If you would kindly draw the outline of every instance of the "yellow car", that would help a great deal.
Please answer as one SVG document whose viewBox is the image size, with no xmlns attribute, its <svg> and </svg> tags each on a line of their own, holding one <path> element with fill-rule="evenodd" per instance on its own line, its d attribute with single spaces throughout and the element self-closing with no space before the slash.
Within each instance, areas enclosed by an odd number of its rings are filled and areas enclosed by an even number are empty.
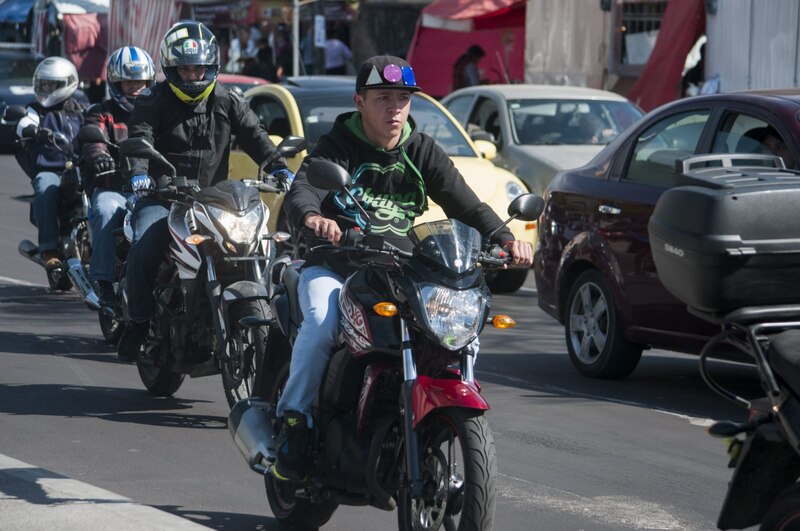
<svg viewBox="0 0 800 531">
<path fill-rule="evenodd" d="M 338 114 L 355 110 L 353 102 L 354 78 L 331 76 L 309 76 L 289 79 L 286 84 L 267 84 L 249 89 L 244 95 L 276 144 L 288 134 L 304 137 L 312 150 L 322 134 L 329 132 Z M 508 204 L 517 196 L 527 192 L 524 183 L 511 173 L 493 165 L 491 160 L 496 154 L 496 148 L 491 142 L 479 140 L 473 142 L 447 110 L 431 97 L 422 93 L 415 93 L 412 100 L 411 113 L 419 131 L 433 137 L 450 157 L 469 185 L 480 199 L 490 205 L 504 221 L 507 217 Z M 494 292 L 513 292 L 523 285 L 528 270 L 510 269 L 498 272 L 486 279 Z M 229 179 L 255 178 L 258 167 L 245 153 L 235 147 L 235 142 L 230 157 Z M 291 232 L 280 208 L 283 198 L 274 194 L 265 194 L 264 199 L 270 209 L 269 229 Z M 514 221 L 508 225 L 516 239 L 530 242 L 535 247 L 537 237 L 536 222 Z M 430 208 L 418 221 L 440 220 L 446 217 L 440 207 L 431 202 Z M 308 152 L 304 151 L 287 161 L 289 167 L 295 172 Z M 297 249 L 290 246 L 290 252 L 297 253 Z"/>
</svg>

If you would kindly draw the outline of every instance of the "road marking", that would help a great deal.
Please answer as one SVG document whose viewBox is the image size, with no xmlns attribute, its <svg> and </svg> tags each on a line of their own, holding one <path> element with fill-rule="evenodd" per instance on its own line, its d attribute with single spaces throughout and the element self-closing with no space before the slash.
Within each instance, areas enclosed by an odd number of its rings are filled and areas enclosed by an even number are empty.
<svg viewBox="0 0 800 531">
<path fill-rule="evenodd" d="M 40 529 L 51 528 L 75 530 L 79 529 L 154 530 L 162 529 L 194 531 L 209 529 L 191 521 L 146 505 L 140 505 L 120 495 L 49 471 L 0 454 L 0 512 L 3 516 L 3 529 Z"/>
<path fill-rule="evenodd" d="M 534 288 L 522 287 L 518 289 L 518 291 L 527 293 L 531 293 L 536 294 L 538 293 L 536 289 Z"/>
<path fill-rule="evenodd" d="M 10 277 L 0 276 L 0 282 L 6 282 L 18 285 L 45 287 L 38 284 L 31 283 L 23 280 L 15 279 Z"/>
<path fill-rule="evenodd" d="M 609 402 L 646 409 L 655 412 L 670 415 L 687 420 L 690 424 L 706 428 L 716 422 L 712 419 L 691 416 L 678 412 L 661 408 L 655 408 L 644 403 L 579 392 L 573 390 L 551 385 L 535 385 L 534 388 L 547 392 L 557 392 L 564 395 L 573 396 L 595 400 Z M 488 371 L 476 370 L 477 375 L 482 373 L 496 377 L 503 378 L 514 383 L 524 385 L 531 387 L 531 382 L 523 379 L 509 376 L 504 374 Z"/>
<path fill-rule="evenodd" d="M 531 511 L 533 507 L 541 507 L 569 513 L 594 521 L 600 520 L 614 527 L 622 527 L 638 529 L 679 530 L 690 530 L 691 526 L 668 512 L 671 508 L 630 496 L 608 496 L 586 497 L 570 492 L 541 485 L 516 477 L 498 473 L 500 479 L 498 493 L 506 501 L 511 503 L 520 509 Z"/>
</svg>

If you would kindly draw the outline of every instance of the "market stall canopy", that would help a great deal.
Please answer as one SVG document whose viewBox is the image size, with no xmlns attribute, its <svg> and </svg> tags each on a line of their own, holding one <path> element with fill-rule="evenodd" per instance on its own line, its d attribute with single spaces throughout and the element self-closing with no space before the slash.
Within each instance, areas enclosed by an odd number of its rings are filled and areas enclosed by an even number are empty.
<svg viewBox="0 0 800 531">
<path fill-rule="evenodd" d="M 105 62 L 107 55 L 107 25 L 110 0 L 37 0 L 33 8 L 32 41 L 32 50 L 40 56 L 59 55 L 64 56 L 75 64 L 81 79 L 93 79 L 105 77 Z M 52 33 L 59 18 L 63 21 L 63 34 Z"/>
<path fill-rule="evenodd" d="M 682 97 L 681 90 L 681 76 L 687 55 L 697 40 L 705 31 L 705 8 L 703 0 L 670 0 L 665 11 L 654 47 L 642 73 L 627 95 L 629 99 L 637 104 L 645 111 L 650 111 L 661 105 Z"/>
<path fill-rule="evenodd" d="M 476 30 L 481 30 L 525 26 L 525 13 L 524 6 L 527 0 L 438 0 L 423 8 L 421 22 L 424 27 L 443 29 L 454 31 L 470 32 Z"/>
<path fill-rule="evenodd" d="M 34 0 L 6 0 L 0 4 L 0 22 L 7 23 L 21 24 L 26 22 L 30 8 L 34 5 Z"/>
<path fill-rule="evenodd" d="M 439 98 L 452 92 L 452 68 L 457 59 L 472 45 L 480 45 L 486 53 L 478 65 L 484 79 L 492 83 L 522 82 L 523 77 L 525 44 L 525 0 L 438 0 L 423 8 L 408 54 L 407 59 L 414 69 L 417 81 L 424 91 Z"/>
</svg>

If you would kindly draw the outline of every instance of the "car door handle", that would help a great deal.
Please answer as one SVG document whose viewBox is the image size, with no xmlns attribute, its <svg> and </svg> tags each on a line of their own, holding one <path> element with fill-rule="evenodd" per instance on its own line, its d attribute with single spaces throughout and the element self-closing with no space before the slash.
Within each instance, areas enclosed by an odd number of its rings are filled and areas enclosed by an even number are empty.
<svg viewBox="0 0 800 531">
<path fill-rule="evenodd" d="M 605 205 L 600 205 L 598 209 L 599 212 L 604 214 L 617 215 L 621 214 L 621 209 L 620 209 L 616 207 Z"/>
</svg>

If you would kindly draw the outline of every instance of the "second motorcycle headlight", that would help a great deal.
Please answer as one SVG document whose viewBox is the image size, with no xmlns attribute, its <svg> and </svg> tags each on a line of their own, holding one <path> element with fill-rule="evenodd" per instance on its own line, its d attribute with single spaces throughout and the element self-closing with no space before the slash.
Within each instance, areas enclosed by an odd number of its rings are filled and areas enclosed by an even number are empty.
<svg viewBox="0 0 800 531">
<path fill-rule="evenodd" d="M 254 240 L 261 221 L 262 209 L 258 208 L 253 209 L 241 216 L 236 215 L 213 206 L 207 206 L 208 210 L 225 230 L 229 238 L 234 242 L 244 244 Z"/>
<path fill-rule="evenodd" d="M 429 327 L 437 336 L 442 346 L 450 350 L 458 350 L 467 345 L 477 334 L 484 311 L 484 301 L 481 293 L 478 289 L 464 290 L 455 290 L 433 285 L 421 285 L 421 293 L 425 319 Z"/>
</svg>

